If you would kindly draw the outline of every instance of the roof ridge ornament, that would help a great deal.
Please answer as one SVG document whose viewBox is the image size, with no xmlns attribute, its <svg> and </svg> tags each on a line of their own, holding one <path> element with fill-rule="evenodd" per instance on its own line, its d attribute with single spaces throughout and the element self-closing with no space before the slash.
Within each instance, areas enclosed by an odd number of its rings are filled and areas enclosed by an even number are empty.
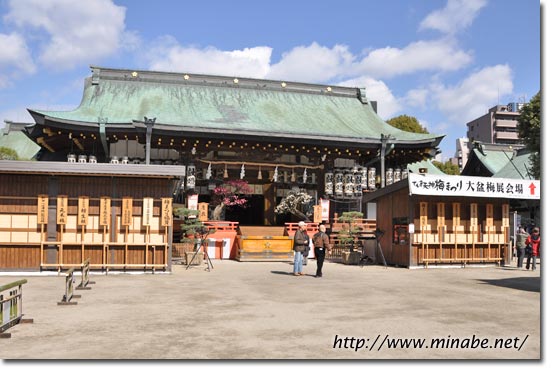
<svg viewBox="0 0 560 369">
<path fill-rule="evenodd" d="M 366 89 L 364 88 L 358 88 L 358 97 L 363 104 L 367 104 L 369 103 L 367 97 L 366 93 Z"/>
</svg>

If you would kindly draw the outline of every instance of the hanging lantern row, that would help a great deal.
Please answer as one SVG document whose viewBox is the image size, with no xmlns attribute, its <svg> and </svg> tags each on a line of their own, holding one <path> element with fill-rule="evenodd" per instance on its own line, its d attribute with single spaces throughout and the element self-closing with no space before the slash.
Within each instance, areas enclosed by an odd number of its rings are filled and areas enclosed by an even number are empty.
<svg viewBox="0 0 560 369">
<path fill-rule="evenodd" d="M 361 197 L 364 190 L 375 191 L 381 182 L 381 177 L 376 174 L 376 168 L 354 167 L 355 168 L 340 169 L 333 172 L 330 171 L 325 173 L 325 195 L 332 196 L 339 198 L 352 198 Z M 386 171 L 386 186 L 407 178 L 408 174 L 407 170 L 388 168 Z"/>
<path fill-rule="evenodd" d="M 364 190 L 374 191 L 380 183 L 380 177 L 376 175 L 376 168 L 355 167 L 353 168 L 343 169 L 325 172 L 325 195 L 341 198 L 352 198 L 361 197 Z M 408 170 L 397 168 L 387 168 L 385 175 L 385 185 L 387 186 L 408 178 Z M 295 183 L 297 178 L 295 170 L 279 173 L 277 165 L 272 173 L 271 171 L 271 181 L 274 182 Z M 194 189 L 196 186 L 196 168 L 194 164 L 188 164 L 186 174 L 186 189 Z M 209 163 L 206 173 L 206 179 L 210 180 L 212 176 L 212 167 Z M 305 167 L 303 174 L 302 183 L 307 183 L 308 175 Z M 240 179 L 245 178 L 245 167 L 243 163 L 240 172 Z M 224 170 L 223 178 L 227 180 L 228 176 L 227 164 Z M 315 173 L 311 173 L 311 183 L 315 183 Z M 258 179 L 262 179 L 261 169 L 259 168 Z"/>
<path fill-rule="evenodd" d="M 385 182 L 386 186 L 387 186 L 405 179 L 407 179 L 408 175 L 408 170 L 406 169 L 395 168 L 397 169 L 389 168 L 387 168 L 385 176 Z"/>
<path fill-rule="evenodd" d="M 325 173 L 325 194 L 329 196 L 334 196 L 338 198 L 354 198 L 362 196 L 363 190 L 370 189 L 375 189 L 375 168 L 361 168 L 355 167 L 351 169 L 342 169 L 331 172 L 330 171 Z"/>
</svg>

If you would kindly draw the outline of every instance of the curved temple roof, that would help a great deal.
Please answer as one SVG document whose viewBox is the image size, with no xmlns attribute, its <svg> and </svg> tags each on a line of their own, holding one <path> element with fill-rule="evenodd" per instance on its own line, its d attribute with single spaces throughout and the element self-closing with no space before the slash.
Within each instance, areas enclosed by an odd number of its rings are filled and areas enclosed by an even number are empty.
<svg viewBox="0 0 560 369">
<path fill-rule="evenodd" d="M 268 136 L 306 136 L 310 138 L 368 143 L 379 143 L 382 135 L 390 135 L 393 142 L 428 144 L 433 147 L 439 144 L 444 135 L 418 134 L 399 130 L 384 122 L 369 105 L 363 89 L 265 80 L 145 71 L 138 71 L 92 67 L 93 75 L 87 78 L 81 103 L 74 111 L 57 111 L 29 110 L 37 121 L 37 116 L 48 120 L 87 125 L 97 125 L 101 119 L 107 119 L 107 126 L 129 126 L 135 121 L 143 122 L 145 117 L 156 118 L 155 128 L 182 131 L 197 131 Z"/>
</svg>

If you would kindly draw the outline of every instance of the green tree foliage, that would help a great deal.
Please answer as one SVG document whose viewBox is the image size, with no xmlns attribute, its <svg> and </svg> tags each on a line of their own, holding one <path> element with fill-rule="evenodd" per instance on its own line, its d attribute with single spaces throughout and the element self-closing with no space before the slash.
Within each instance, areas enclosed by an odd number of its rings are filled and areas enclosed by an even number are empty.
<svg viewBox="0 0 560 369">
<path fill-rule="evenodd" d="M 447 163 L 442 163 L 438 161 L 432 161 L 433 164 L 439 169 L 443 172 L 449 175 L 458 175 L 460 174 L 460 170 L 459 166 L 454 164 L 450 161 L 445 162 Z"/>
<path fill-rule="evenodd" d="M 421 125 L 415 117 L 404 115 L 400 115 L 390 119 L 386 122 L 394 127 L 404 131 L 416 133 L 429 133 L 426 128 Z"/>
<path fill-rule="evenodd" d="M 354 243 L 358 234 L 362 229 L 362 228 L 357 225 L 356 221 L 363 218 L 363 213 L 354 211 L 349 212 L 343 212 L 341 216 L 338 219 L 340 222 L 345 223 L 340 231 L 339 230 L 338 238 L 341 244 L 353 246 Z"/>
<path fill-rule="evenodd" d="M 174 214 L 184 219 L 184 224 L 181 224 L 181 229 L 183 232 L 183 237 L 180 241 L 195 244 L 199 247 L 206 242 L 208 235 L 215 232 L 215 229 L 210 230 L 199 218 L 199 211 L 183 207 L 174 209 Z"/>
<path fill-rule="evenodd" d="M 540 90 L 520 111 L 517 128 L 519 133 L 519 136 L 524 144 L 532 153 L 530 158 L 531 162 L 530 174 L 536 179 L 540 179 L 540 145 L 541 123 L 540 94 Z"/>
<path fill-rule="evenodd" d="M 19 157 L 16 151 L 10 148 L 0 146 L 0 160 L 19 160 Z"/>
</svg>

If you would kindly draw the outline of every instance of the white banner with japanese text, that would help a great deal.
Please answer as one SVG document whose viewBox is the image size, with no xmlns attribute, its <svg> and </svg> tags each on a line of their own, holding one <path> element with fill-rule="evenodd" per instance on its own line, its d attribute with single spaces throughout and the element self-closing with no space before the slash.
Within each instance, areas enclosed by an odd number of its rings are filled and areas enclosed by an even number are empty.
<svg viewBox="0 0 560 369">
<path fill-rule="evenodd" d="M 540 199 L 540 180 L 524 180 L 503 178 L 466 176 L 446 175 L 425 175 L 410 173 L 408 178 L 409 184 L 409 193 L 416 195 L 445 196 L 478 197 L 528 199 Z"/>
<path fill-rule="evenodd" d="M 330 207 L 330 200 L 328 199 L 320 199 L 321 211 L 321 217 L 322 221 L 329 221 Z"/>
</svg>

